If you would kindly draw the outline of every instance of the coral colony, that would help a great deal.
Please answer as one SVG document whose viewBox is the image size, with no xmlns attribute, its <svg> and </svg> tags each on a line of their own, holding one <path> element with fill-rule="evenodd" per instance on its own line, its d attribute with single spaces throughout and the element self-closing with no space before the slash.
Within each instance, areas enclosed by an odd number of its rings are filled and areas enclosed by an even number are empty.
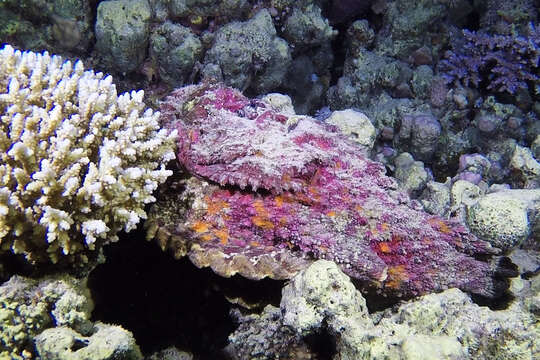
<svg viewBox="0 0 540 360">
<path fill-rule="evenodd" d="M 446 59 L 441 61 L 440 66 L 444 76 L 448 83 L 459 79 L 466 86 L 479 87 L 482 83 L 489 90 L 513 94 L 519 89 L 529 89 L 528 83 L 538 83 L 540 79 L 538 72 L 540 56 L 540 30 L 531 23 L 529 27 L 528 36 L 505 35 L 492 35 L 463 30 L 466 41 L 460 48 L 446 53 Z"/>
<path fill-rule="evenodd" d="M 494 271 L 487 262 L 475 259 L 477 255 L 496 254 L 499 250 L 478 239 L 457 221 L 448 221 L 422 211 L 404 194 L 397 189 L 396 182 L 386 175 L 382 164 L 369 160 L 358 145 L 338 132 L 336 128 L 304 116 L 287 115 L 277 112 L 261 101 L 248 99 L 235 90 L 220 86 L 200 85 L 184 87 L 172 93 L 162 105 L 162 122 L 172 130 L 178 130 L 178 161 L 193 177 L 182 182 L 182 191 L 168 194 L 151 212 L 151 233 L 166 233 L 168 244 L 162 246 L 174 249 L 181 255 L 182 248 L 198 266 L 210 266 L 218 273 L 229 276 L 236 273 L 253 278 L 268 276 L 276 278 L 291 277 L 279 267 L 291 263 L 291 258 L 301 259 L 297 267 L 302 267 L 307 259 L 328 259 L 338 263 L 345 273 L 386 294 L 408 297 L 453 287 L 490 297 L 496 290 Z M 188 201 L 187 210 L 175 211 L 176 203 Z"/>
<path fill-rule="evenodd" d="M 118 96 L 111 77 L 85 70 L 81 61 L 74 64 L 57 56 L 17 51 L 7 44 L 0 52 L 0 87 L 4 88 L 0 96 L 0 223 L 0 254 L 8 251 L 23 255 L 31 262 L 56 262 L 63 258 L 80 255 L 80 260 L 86 261 L 85 251 L 99 248 L 103 244 L 117 239 L 116 233 L 121 230 L 130 231 L 146 216 L 143 206 L 155 200 L 151 193 L 171 174 L 164 166 L 173 157 L 174 134 L 158 128 L 158 113 L 144 109 L 143 91 Z"/>
</svg>

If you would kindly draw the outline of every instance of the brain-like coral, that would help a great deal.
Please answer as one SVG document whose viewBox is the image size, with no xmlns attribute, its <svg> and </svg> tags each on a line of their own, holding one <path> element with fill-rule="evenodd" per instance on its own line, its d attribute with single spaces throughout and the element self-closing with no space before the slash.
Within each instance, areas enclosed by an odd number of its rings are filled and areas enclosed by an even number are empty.
<svg viewBox="0 0 540 360">
<path fill-rule="evenodd" d="M 144 108 L 142 91 L 118 96 L 111 77 L 85 70 L 80 60 L 74 64 L 57 56 L 17 51 L 6 45 L 0 52 L 0 253 L 7 252 L 22 254 L 31 262 L 51 261 L 55 262 L 66 255 L 81 254 L 84 260 L 84 251 L 94 249 L 105 242 L 117 240 L 116 233 L 121 230 L 131 231 L 146 214 L 143 206 L 155 200 L 151 193 L 172 173 L 165 169 L 165 163 L 174 157 L 173 149 L 175 133 L 159 129 L 158 114 Z"/>
<path fill-rule="evenodd" d="M 279 113 L 263 102 L 246 98 L 233 89 L 219 86 L 201 85 L 182 88 L 172 93 L 162 105 L 162 120 L 165 125 L 179 132 L 177 160 L 193 177 L 181 179 L 180 173 L 151 212 L 150 221 L 150 235 L 156 235 L 163 248 L 171 248 L 179 256 L 186 254 L 199 266 L 210 266 L 218 273 L 228 276 L 237 273 L 253 278 L 265 277 L 288 278 L 312 259 L 322 258 L 334 261 L 349 275 L 376 289 L 399 296 L 413 296 L 452 287 L 488 296 L 498 291 L 491 264 L 474 258 L 498 252 L 488 244 L 478 239 L 456 220 L 448 221 L 425 212 L 398 189 L 395 180 L 387 176 L 383 165 L 369 160 L 357 144 L 338 132 L 337 128 L 308 117 Z"/>
</svg>

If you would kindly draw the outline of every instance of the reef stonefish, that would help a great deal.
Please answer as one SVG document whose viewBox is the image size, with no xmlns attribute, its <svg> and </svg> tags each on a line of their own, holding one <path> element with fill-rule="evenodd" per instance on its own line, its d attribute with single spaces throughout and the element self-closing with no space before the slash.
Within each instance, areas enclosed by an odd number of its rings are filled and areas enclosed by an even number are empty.
<svg viewBox="0 0 540 360">
<path fill-rule="evenodd" d="M 237 273 L 252 279 L 267 277 L 278 279 L 289 278 L 316 258 L 335 261 L 347 275 L 360 280 L 363 286 L 391 296 L 410 297 L 454 287 L 491 298 L 499 291 L 500 283 L 494 266 L 486 258 L 500 252 L 475 236 L 458 220 L 448 220 L 427 213 L 399 189 L 394 179 L 386 175 L 384 165 L 368 159 L 365 150 L 334 127 L 309 117 L 280 113 L 262 100 L 250 100 L 237 91 L 223 86 L 204 84 L 177 89 L 163 102 L 161 109 L 163 126 L 178 130 L 177 170 L 149 214 L 149 236 L 157 239 L 163 249 L 171 249 L 177 257 L 187 255 L 198 267 L 209 266 L 218 274 L 228 277 Z"/>
</svg>

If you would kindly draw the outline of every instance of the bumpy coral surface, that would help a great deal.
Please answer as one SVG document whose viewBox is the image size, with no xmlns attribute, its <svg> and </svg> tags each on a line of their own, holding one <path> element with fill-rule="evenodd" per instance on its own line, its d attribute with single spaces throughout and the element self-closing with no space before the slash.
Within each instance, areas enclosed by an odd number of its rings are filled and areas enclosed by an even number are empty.
<svg viewBox="0 0 540 360">
<path fill-rule="evenodd" d="M 142 91 L 118 96 L 111 77 L 85 70 L 82 63 L 65 62 L 58 56 L 17 51 L 6 45 L 0 52 L 0 251 L 24 254 L 29 261 L 57 261 L 66 255 L 81 254 L 84 261 L 84 251 L 94 249 L 106 242 L 116 240 L 116 233 L 121 230 L 131 231 L 146 214 L 143 206 L 155 200 L 151 193 L 171 174 L 164 166 L 174 155 L 172 150 L 175 134 L 159 129 L 158 114 L 144 108 Z"/>
<path fill-rule="evenodd" d="M 75 280 L 69 277 L 57 279 L 53 278 L 44 280 L 40 282 L 18 276 L 14 276 L 0 287 L 0 359 L 23 359 L 25 353 L 31 354 L 33 346 L 31 339 L 45 329 L 55 326 L 69 326 L 81 332 L 88 332 L 93 325 L 88 321 L 92 306 L 89 300 L 89 296 L 84 288 L 79 286 Z"/>
<path fill-rule="evenodd" d="M 293 278 L 283 289 L 281 302 L 279 308 L 268 305 L 260 315 L 237 316 L 239 327 L 229 338 L 228 351 L 235 355 L 233 359 L 253 359 L 300 358 L 288 356 L 291 350 L 295 350 L 311 336 L 322 333 L 327 337 L 334 338 L 334 360 L 373 359 L 536 359 L 540 342 L 537 316 L 527 310 L 527 305 L 519 297 L 507 310 L 495 311 L 474 304 L 468 295 L 457 289 L 449 289 L 437 294 L 429 294 L 408 302 L 403 302 L 397 307 L 373 314 L 368 313 L 365 300 L 350 280 L 331 261 L 319 260 Z M 538 288 L 532 287 L 525 291 L 532 296 L 538 296 Z M 529 285 L 521 284 L 525 289 Z"/>
<path fill-rule="evenodd" d="M 116 360 L 143 359 L 140 351 L 133 339 L 132 334 L 119 326 L 100 323 L 93 324 L 89 319 L 93 307 L 90 294 L 86 286 L 86 279 L 80 280 L 67 276 L 56 276 L 38 280 L 15 276 L 0 286 L 0 360 L 44 359 L 61 359 Z"/>
<path fill-rule="evenodd" d="M 200 85 L 178 89 L 162 104 L 162 122 L 179 133 L 177 157 L 180 163 L 193 177 L 170 186 L 162 201 L 153 209 L 150 223 L 151 235 L 157 233 L 162 246 L 172 248 L 179 256 L 187 253 L 198 266 L 211 266 L 217 272 L 227 276 L 237 273 L 254 278 L 269 276 L 277 278 L 288 277 L 305 264 L 296 263 L 290 259 L 329 259 L 340 265 L 344 272 L 370 286 L 398 296 L 412 296 L 453 287 L 488 296 L 493 295 L 497 290 L 494 273 L 487 262 L 477 260 L 474 256 L 497 253 L 497 249 L 478 239 L 457 221 L 447 221 L 424 212 L 402 192 L 398 191 L 395 180 L 385 175 L 384 166 L 368 159 L 358 145 L 338 132 L 336 128 L 307 117 L 278 113 L 260 100 L 249 100 L 233 89 L 217 86 Z M 290 266 L 283 272 L 283 262 Z M 189 205 L 186 211 L 179 204 Z M 259 265 L 263 257 L 266 265 Z"/>
</svg>

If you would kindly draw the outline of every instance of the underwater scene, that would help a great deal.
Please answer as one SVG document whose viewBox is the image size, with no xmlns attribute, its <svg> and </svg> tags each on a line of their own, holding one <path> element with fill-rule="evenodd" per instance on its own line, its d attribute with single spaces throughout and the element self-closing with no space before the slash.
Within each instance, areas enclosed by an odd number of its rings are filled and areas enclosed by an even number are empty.
<svg viewBox="0 0 540 360">
<path fill-rule="evenodd" d="M 0 360 L 337 360 L 540 359 L 540 0 L 0 0 Z"/>
</svg>

